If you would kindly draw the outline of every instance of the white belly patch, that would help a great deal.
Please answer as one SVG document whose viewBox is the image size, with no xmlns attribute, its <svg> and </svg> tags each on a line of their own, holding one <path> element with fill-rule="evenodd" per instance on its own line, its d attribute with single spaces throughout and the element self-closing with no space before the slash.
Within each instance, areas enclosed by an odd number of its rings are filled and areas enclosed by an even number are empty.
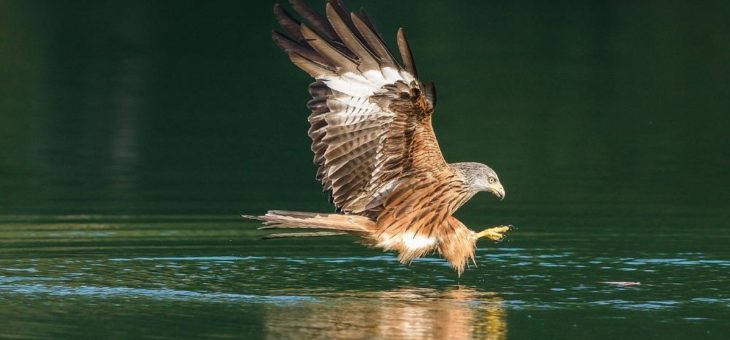
<svg viewBox="0 0 730 340">
<path fill-rule="evenodd" d="M 380 246 L 387 249 L 394 249 L 412 251 L 420 251 L 432 248 L 436 245 L 436 237 L 428 237 L 421 235 L 416 235 L 412 232 L 409 232 L 393 236 L 385 234 L 381 235 L 379 245 Z"/>
</svg>

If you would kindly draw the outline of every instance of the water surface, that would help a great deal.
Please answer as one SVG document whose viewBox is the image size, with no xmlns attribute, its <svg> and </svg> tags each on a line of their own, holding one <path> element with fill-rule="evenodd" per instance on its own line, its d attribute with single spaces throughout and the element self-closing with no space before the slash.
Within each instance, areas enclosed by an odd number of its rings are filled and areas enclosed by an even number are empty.
<svg viewBox="0 0 730 340">
<path fill-rule="evenodd" d="M 35 337 L 89 335 L 116 337 L 142 336 L 189 337 L 352 338 L 461 338 L 472 337 L 498 339 L 517 337 L 603 337 L 609 334 L 633 337 L 723 337 L 728 330 L 730 266 L 729 235 L 707 229 L 672 229 L 660 237 L 644 233 L 628 234 L 586 230 L 520 230 L 498 246 L 485 241 L 477 255 L 478 268 L 471 267 L 460 279 L 440 258 L 426 258 L 404 267 L 393 255 L 363 248 L 345 237 L 305 241 L 275 240 L 261 241 L 252 224 L 236 220 L 204 216 L 7 216 L 0 225 L 0 303 L 1 335 L 11 337 Z"/>
</svg>

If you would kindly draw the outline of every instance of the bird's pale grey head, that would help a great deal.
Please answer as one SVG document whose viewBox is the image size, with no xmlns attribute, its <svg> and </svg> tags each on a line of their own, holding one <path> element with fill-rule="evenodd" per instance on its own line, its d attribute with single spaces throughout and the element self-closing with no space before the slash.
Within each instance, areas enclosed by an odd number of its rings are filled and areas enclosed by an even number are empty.
<svg viewBox="0 0 730 340">
<path fill-rule="evenodd" d="M 451 166 L 460 171 L 465 178 L 465 182 L 469 184 L 474 192 L 484 191 L 489 192 L 501 199 L 504 199 L 506 193 L 504 188 L 500 181 L 498 176 L 495 171 L 488 166 L 480 163 L 468 162 L 451 164 Z"/>
</svg>

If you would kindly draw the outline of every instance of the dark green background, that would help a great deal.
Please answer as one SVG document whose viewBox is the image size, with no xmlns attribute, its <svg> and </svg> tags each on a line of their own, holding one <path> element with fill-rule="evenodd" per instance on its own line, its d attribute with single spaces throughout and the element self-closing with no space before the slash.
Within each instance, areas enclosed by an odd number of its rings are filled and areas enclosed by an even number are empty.
<svg viewBox="0 0 730 340">
<path fill-rule="evenodd" d="M 115 256 L 288 256 L 302 258 L 381 255 L 343 240 L 315 240 L 260 244 L 251 224 L 237 221 L 237 214 L 277 209 L 332 211 L 315 178 L 306 130 L 308 76 L 294 67 L 270 41 L 270 30 L 275 27 L 270 1 L 0 1 L 0 207 L 2 240 L 0 280 L 14 277 L 13 266 L 38 259 L 98 258 L 104 269 L 90 277 L 111 278 L 121 269 L 104 262 Z M 670 301 L 716 300 L 691 312 L 681 308 L 645 323 L 637 335 L 680 334 L 665 325 L 688 317 L 687 334 L 718 335 L 719 315 L 728 315 L 727 274 L 729 256 L 726 231 L 730 223 L 730 24 L 730 2 L 652 1 L 619 2 L 603 1 L 369 1 L 367 10 L 391 45 L 398 26 L 406 26 L 422 78 L 436 81 L 439 99 L 433 123 L 447 161 L 480 161 L 495 168 L 506 186 L 507 198 L 500 203 L 487 195 L 478 195 L 458 213 L 473 228 L 511 222 L 519 227 L 505 251 L 522 251 L 531 258 L 550 251 L 568 251 L 567 258 L 627 258 L 647 250 L 649 258 L 676 259 L 688 254 L 708 260 L 706 271 L 674 273 L 674 283 L 685 286 Z M 479 275 L 459 280 L 437 260 L 437 275 L 415 265 L 403 274 L 389 256 L 365 276 L 356 263 L 340 266 L 351 282 L 331 283 L 331 273 L 310 262 L 289 273 L 273 259 L 259 261 L 270 268 L 262 278 L 294 280 L 283 295 L 316 296 L 315 292 L 295 290 L 327 282 L 330 293 L 356 292 L 401 289 L 431 289 L 437 297 L 458 283 L 476 291 L 497 292 L 507 304 L 512 335 L 611 336 L 615 325 L 603 322 L 604 311 L 572 304 L 553 314 L 537 307 L 547 320 L 565 320 L 566 315 L 595 315 L 595 333 L 565 331 L 573 326 L 557 323 L 531 324 L 517 301 L 527 300 L 551 306 L 559 301 L 542 282 L 547 294 L 525 298 L 520 283 L 498 279 L 518 275 L 507 267 L 489 266 L 491 255 L 483 255 L 479 272 L 516 291 L 515 298 Z M 277 295 L 255 279 L 236 277 L 209 288 L 210 276 L 202 278 L 185 291 Z M 131 282 L 79 281 L 65 287 L 168 287 L 169 282 L 154 272 L 140 272 Z M 266 327 L 266 315 L 259 308 L 272 308 L 268 302 L 248 302 L 246 335 L 279 334 Z M 54 285 L 42 292 L 0 286 L 0 297 L 11 303 L 62 290 Z M 230 304 L 212 302 L 179 319 L 228 316 Z M 201 329 L 223 329 L 222 335 L 241 336 L 240 329 L 207 322 L 192 327 L 188 335 L 205 336 Z M 576 285 L 605 278 L 598 267 L 573 272 Z M 35 315 L 47 307 L 30 305 L 2 310 L 3 315 Z M 149 306 L 143 294 L 121 292 L 118 298 L 134 300 L 130 314 L 144 314 L 133 306 Z M 114 303 L 93 290 L 75 303 Z M 129 329 L 97 326 L 90 335 L 129 334 Z M 56 333 L 28 333 L 40 337 L 89 332 L 79 320 L 80 327 Z M 40 324 L 67 323 L 66 313 L 35 320 Z M 171 335 L 172 325 L 152 323 L 148 332 Z M 710 276 L 696 295 L 688 293 L 698 275 Z M 27 277 L 67 277 L 62 267 Z M 117 324 L 126 314 L 113 315 L 98 325 Z M 631 302 L 648 292 L 632 295 L 613 298 Z M 539 260 L 529 267 L 538 274 L 544 273 Z M 346 1 L 350 8 L 359 8 L 365 1 Z M 169 306 L 154 304 L 156 313 L 165 313 Z M 654 309 L 641 305 L 634 312 L 651 313 Z M 112 235 L 87 233 L 112 228 Z M 255 270 L 241 264 L 243 277 Z M 623 316 L 621 306 L 609 311 Z M 60 297 L 57 306 L 72 304 Z M 656 277 L 668 277 L 671 267 Z"/>
</svg>

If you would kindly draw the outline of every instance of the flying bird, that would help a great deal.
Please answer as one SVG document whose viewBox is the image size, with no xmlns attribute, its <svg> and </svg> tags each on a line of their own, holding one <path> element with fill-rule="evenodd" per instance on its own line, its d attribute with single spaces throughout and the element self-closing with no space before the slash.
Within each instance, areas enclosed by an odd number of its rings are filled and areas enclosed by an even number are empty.
<svg viewBox="0 0 730 340">
<path fill-rule="evenodd" d="M 476 265 L 475 252 L 477 239 L 484 237 L 496 241 L 501 241 L 511 226 L 497 226 L 475 233 L 452 215 L 478 192 L 490 192 L 502 200 L 506 193 L 495 171 L 486 165 L 472 162 L 447 163 L 442 154 L 432 127 L 432 117 L 436 103 L 436 92 L 433 83 L 424 83 L 419 80 L 410 46 L 402 28 L 397 31 L 397 42 L 401 63 L 392 55 L 380 34 L 364 11 L 349 13 L 340 0 L 331 0 L 326 3 L 326 16 L 322 16 L 300 0 L 290 0 L 291 5 L 302 21 L 277 4 L 273 10 L 283 32 L 273 31 L 273 40 L 289 57 L 294 64 L 315 79 L 308 87 L 312 98 L 308 103 L 311 145 L 317 170 L 316 177 L 329 195 L 338 213 L 316 213 L 273 210 L 262 216 L 242 216 L 266 222 L 264 228 L 306 228 L 306 232 L 271 234 L 270 238 L 283 237 L 325 236 L 349 234 L 360 237 L 366 245 L 397 252 L 400 261 L 405 264 L 426 254 L 437 252 L 461 275 L 470 260 Z"/>
</svg>

